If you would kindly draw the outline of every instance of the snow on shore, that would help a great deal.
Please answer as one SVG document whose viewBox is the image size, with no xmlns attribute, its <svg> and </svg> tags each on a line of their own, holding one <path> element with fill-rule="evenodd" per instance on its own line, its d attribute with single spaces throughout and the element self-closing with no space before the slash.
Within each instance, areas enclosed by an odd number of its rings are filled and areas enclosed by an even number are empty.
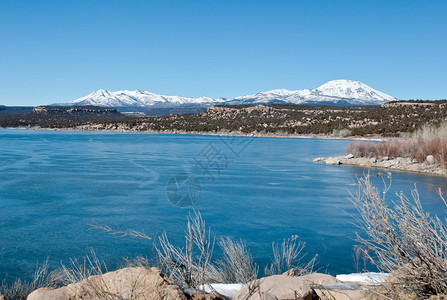
<svg viewBox="0 0 447 300">
<path fill-rule="evenodd" d="M 370 273 L 360 273 L 344 274 L 336 275 L 336 279 L 337 279 L 344 282 L 353 282 L 365 284 L 376 284 L 384 282 L 386 277 L 388 276 L 388 273 L 368 272 Z"/>
<path fill-rule="evenodd" d="M 336 275 L 336 279 L 344 282 L 337 285 L 338 288 L 347 287 L 342 284 L 345 283 L 371 284 L 378 284 L 384 282 L 386 277 L 388 276 L 388 273 L 369 272 L 367 273 L 362 273 L 342 274 Z M 241 283 L 235 284 L 225 284 L 215 283 L 217 284 L 205 285 L 205 291 L 209 293 L 216 291 L 220 294 L 231 298 L 245 285 Z"/>
</svg>

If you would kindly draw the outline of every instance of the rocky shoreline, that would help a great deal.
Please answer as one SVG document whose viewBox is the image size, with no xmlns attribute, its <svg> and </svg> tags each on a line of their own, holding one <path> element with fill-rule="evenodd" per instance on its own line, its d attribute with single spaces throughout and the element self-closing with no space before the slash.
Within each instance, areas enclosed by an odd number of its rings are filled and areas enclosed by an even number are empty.
<svg viewBox="0 0 447 300">
<path fill-rule="evenodd" d="M 446 170 L 443 166 L 435 162 L 433 155 L 428 155 L 424 161 L 420 162 L 414 159 L 401 157 L 394 158 L 384 157 L 375 158 L 375 157 L 368 158 L 364 157 L 356 157 L 352 154 L 348 154 L 343 156 L 327 157 L 318 157 L 312 160 L 315 162 L 323 162 L 329 165 L 338 165 L 342 164 L 361 167 L 385 169 L 412 172 L 422 173 L 441 176 L 447 176 Z"/>
<path fill-rule="evenodd" d="M 56 288 L 43 287 L 36 290 L 27 296 L 27 300 L 104 299 L 163 299 L 168 300 L 181 299 L 212 300 L 249 299 L 254 300 L 277 299 L 332 299 L 336 300 L 355 299 L 370 299 L 372 287 L 378 285 L 387 280 L 388 273 L 367 273 L 340 275 L 336 277 L 327 274 L 313 273 L 299 276 L 293 268 L 281 275 L 275 275 L 254 280 L 245 284 L 240 283 L 226 284 L 208 284 L 197 289 L 190 287 L 181 287 L 172 283 L 157 268 L 137 267 L 129 267 L 102 274 L 91 276 L 79 282 Z M 373 299 L 384 299 L 380 296 Z"/>
<path fill-rule="evenodd" d="M 105 132 L 128 133 L 148 133 L 171 134 L 185 134 L 198 135 L 221 136 L 250 137 L 286 138 L 298 138 L 321 139 L 346 140 L 361 141 L 384 141 L 389 139 L 378 136 L 338 136 L 322 134 L 310 134 L 266 133 L 260 133 L 256 132 L 250 133 L 246 133 L 239 131 L 224 131 L 224 130 L 215 132 L 195 131 L 171 130 L 163 130 L 159 131 L 153 130 L 143 130 L 124 128 L 117 128 L 105 127 L 94 125 L 79 125 L 81 126 L 62 128 L 49 128 L 33 126 L 31 127 L 5 127 L 4 129 L 48 130 L 53 131 L 68 131 L 91 132 Z"/>
</svg>

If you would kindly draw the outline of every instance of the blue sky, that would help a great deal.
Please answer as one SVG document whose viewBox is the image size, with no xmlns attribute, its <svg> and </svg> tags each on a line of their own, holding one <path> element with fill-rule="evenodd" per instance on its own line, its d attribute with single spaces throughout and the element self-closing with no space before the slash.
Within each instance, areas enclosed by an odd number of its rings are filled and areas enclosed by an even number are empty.
<svg viewBox="0 0 447 300">
<path fill-rule="evenodd" d="M 332 79 L 349 79 L 361 81 L 379 90 L 401 99 L 417 98 L 428 99 L 447 98 L 447 1 L 362 1 L 261 1 L 136 1 L 42 1 L 0 0 L 0 105 L 36 105 L 73 100 L 101 88 L 110 90 L 139 89 L 163 94 L 187 96 L 233 97 L 278 88 L 297 89 L 314 88 Z"/>
</svg>

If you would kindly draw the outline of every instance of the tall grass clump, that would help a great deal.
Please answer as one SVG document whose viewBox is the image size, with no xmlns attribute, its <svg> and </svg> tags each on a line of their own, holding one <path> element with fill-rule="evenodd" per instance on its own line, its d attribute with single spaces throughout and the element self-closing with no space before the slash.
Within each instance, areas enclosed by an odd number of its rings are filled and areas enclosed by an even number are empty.
<svg viewBox="0 0 447 300">
<path fill-rule="evenodd" d="M 41 265 L 37 265 L 31 280 L 29 281 L 18 279 L 10 283 L 5 279 L 1 282 L 0 291 L 0 295 L 4 295 L 3 296 L 5 300 L 12 299 L 21 300 L 25 300 L 30 293 L 35 290 L 39 288 L 45 287 L 56 288 L 62 286 L 64 283 L 64 275 L 62 270 L 49 271 L 48 260 Z"/>
<path fill-rule="evenodd" d="M 395 158 L 400 157 L 416 159 L 419 162 L 424 162 L 429 155 L 432 155 L 436 163 L 446 167 L 447 163 L 447 121 L 438 126 L 426 125 L 413 133 L 404 137 L 387 142 L 374 143 L 361 141 L 351 143 L 346 150 L 347 153 L 351 153 L 356 157 L 374 157 L 379 158 L 384 157 Z"/>
<path fill-rule="evenodd" d="M 273 254 L 273 259 L 270 265 L 266 266 L 264 272 L 266 276 L 277 275 L 282 274 L 288 271 L 292 271 L 296 274 L 293 275 L 299 276 L 307 274 L 312 272 L 317 258 L 317 256 L 315 256 L 306 263 L 302 263 L 307 253 L 303 253 L 305 243 L 298 240 L 298 236 L 292 236 L 291 238 L 283 240 L 283 242 L 279 245 L 273 242 L 272 244 Z"/>
<path fill-rule="evenodd" d="M 253 280 L 257 278 L 259 268 L 255 262 L 254 264 L 253 258 L 244 241 L 234 241 L 227 237 L 222 237 L 219 241 L 219 246 L 222 251 L 222 257 L 216 261 L 215 265 L 211 269 L 209 279 L 211 282 L 234 283 L 245 283 Z"/>
<path fill-rule="evenodd" d="M 417 189 L 412 190 L 409 198 L 403 192 L 396 194 L 395 198 L 391 200 L 386 199 L 387 192 L 390 184 L 386 185 L 384 191 L 379 191 L 371 182 L 369 174 L 359 181 L 357 194 L 353 196 L 353 202 L 360 214 L 357 220 L 359 228 L 363 230 L 364 234 L 358 236 L 358 242 L 371 253 L 370 258 L 377 267 L 382 271 L 391 273 L 388 279 L 380 288 L 389 296 L 394 299 L 410 298 L 415 299 L 426 299 L 434 295 L 447 295 L 447 219 L 432 216 L 422 208 Z M 440 193 L 440 201 L 444 200 Z"/>
<path fill-rule="evenodd" d="M 162 234 L 159 238 L 159 245 L 155 246 L 157 262 L 163 273 L 175 283 L 187 287 L 198 288 L 203 284 L 207 282 L 207 278 L 211 265 L 211 260 L 213 253 L 215 244 L 215 240 L 211 235 L 210 230 L 206 228 L 205 223 L 199 213 L 195 213 L 194 218 L 190 215 L 187 222 L 187 229 L 185 233 L 185 245 L 182 247 L 176 246 L 171 243 L 166 233 Z"/>
</svg>

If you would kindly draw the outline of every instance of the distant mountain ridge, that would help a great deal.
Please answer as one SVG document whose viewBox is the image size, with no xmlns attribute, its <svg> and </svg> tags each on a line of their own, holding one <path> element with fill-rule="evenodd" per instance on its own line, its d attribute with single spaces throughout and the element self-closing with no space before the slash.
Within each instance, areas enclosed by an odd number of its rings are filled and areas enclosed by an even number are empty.
<svg viewBox="0 0 447 300">
<path fill-rule="evenodd" d="M 206 107 L 218 104 L 265 104 L 276 103 L 307 104 L 362 105 L 380 105 L 387 102 L 399 100 L 358 81 L 346 80 L 341 80 L 332 80 L 314 89 L 293 90 L 281 89 L 262 92 L 256 94 L 237 97 L 233 99 L 202 97 L 186 97 L 161 95 L 145 91 L 136 90 L 132 91 L 128 90 L 122 90 L 114 92 L 101 89 L 86 96 L 73 101 L 55 104 L 64 106 L 81 105 L 92 105 L 106 107 L 164 107 L 187 106 L 202 106 Z"/>
</svg>

